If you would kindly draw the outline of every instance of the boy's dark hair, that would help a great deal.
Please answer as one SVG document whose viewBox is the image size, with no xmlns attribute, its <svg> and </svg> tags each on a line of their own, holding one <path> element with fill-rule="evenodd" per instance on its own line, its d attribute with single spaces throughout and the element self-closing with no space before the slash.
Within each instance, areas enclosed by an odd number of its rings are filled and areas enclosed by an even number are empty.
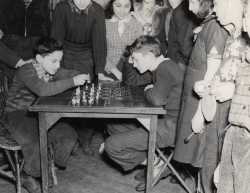
<svg viewBox="0 0 250 193">
<path fill-rule="evenodd" d="M 62 50 L 62 44 L 58 41 L 52 38 L 46 37 L 42 37 L 44 38 L 40 38 L 37 42 L 34 49 L 34 53 L 35 55 L 37 54 L 44 55 L 52 52 L 56 50 Z"/>
<path fill-rule="evenodd" d="M 214 5 L 214 1 L 212 0 L 199 0 L 200 4 L 200 8 L 197 14 L 197 17 L 202 19 L 206 17 L 206 15 L 207 17 L 210 11 L 213 7 Z"/>
<path fill-rule="evenodd" d="M 111 19 L 112 18 L 114 14 L 113 5 L 114 1 L 117 1 L 115 0 L 110 0 L 105 10 L 105 18 L 107 19 Z M 130 0 L 131 6 L 130 11 L 134 11 L 133 0 Z"/>
<path fill-rule="evenodd" d="M 151 36 L 145 35 L 143 35 L 136 39 L 131 45 L 127 47 L 127 51 L 129 52 L 129 55 L 132 55 L 133 52 L 137 52 L 146 53 L 151 52 L 157 57 L 161 55 L 162 54 L 161 49 L 160 41 L 156 38 Z"/>
</svg>

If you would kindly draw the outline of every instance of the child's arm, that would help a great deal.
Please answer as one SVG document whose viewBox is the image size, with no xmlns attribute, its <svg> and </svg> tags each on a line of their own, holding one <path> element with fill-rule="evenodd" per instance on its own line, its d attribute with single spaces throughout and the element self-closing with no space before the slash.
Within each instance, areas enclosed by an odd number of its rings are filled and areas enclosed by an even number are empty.
<svg viewBox="0 0 250 193">
<path fill-rule="evenodd" d="M 173 73 L 169 72 L 173 69 L 169 66 L 174 64 L 170 63 L 165 65 L 168 67 L 160 70 L 157 70 L 156 77 L 156 82 L 155 82 L 153 87 L 146 90 L 145 93 L 146 99 L 152 104 L 157 106 L 164 105 L 167 103 L 167 98 L 171 91 L 173 86 L 174 86 L 176 77 L 173 76 L 174 73 L 172 72 Z"/>
<path fill-rule="evenodd" d="M 64 79 L 71 78 L 81 73 L 77 70 L 71 69 L 60 68 L 56 73 L 53 78 L 55 79 L 53 80 L 60 80 Z"/>
<path fill-rule="evenodd" d="M 223 28 L 214 20 L 209 24 L 209 29 L 208 27 L 205 40 L 205 49 L 207 57 L 207 69 L 205 74 L 203 80 L 197 81 L 195 85 L 194 86 L 194 90 L 201 98 L 207 91 L 208 85 L 211 85 L 210 84 L 218 70 L 220 68 L 226 42 L 228 35 L 227 31 Z M 199 84 L 199 90 L 198 88 L 197 84 Z"/>
<path fill-rule="evenodd" d="M 62 80 L 60 80 L 52 82 L 46 82 L 40 79 L 37 75 L 36 71 L 33 66 L 34 65 L 26 65 L 22 67 L 17 71 L 17 72 L 20 79 L 25 85 L 25 86 L 37 95 L 40 96 L 50 96 L 58 94 L 65 91 L 66 90 L 82 83 L 78 77 L 77 81 L 74 81 L 75 77 Z M 85 80 L 83 78 L 83 84 Z M 77 75 L 80 76 L 82 75 Z"/>
</svg>

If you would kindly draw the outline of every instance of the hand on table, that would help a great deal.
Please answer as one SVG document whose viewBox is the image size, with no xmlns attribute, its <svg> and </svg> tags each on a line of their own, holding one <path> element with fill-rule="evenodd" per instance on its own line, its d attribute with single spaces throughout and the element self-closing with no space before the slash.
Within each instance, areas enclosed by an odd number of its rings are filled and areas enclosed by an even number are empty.
<svg viewBox="0 0 250 193">
<path fill-rule="evenodd" d="M 152 84 L 147 85 L 144 89 L 144 91 L 148 91 L 146 90 L 153 88 L 155 86 Z"/>
<path fill-rule="evenodd" d="M 98 73 L 98 80 L 101 81 L 115 81 L 111 78 L 106 76 L 102 73 Z"/>
<path fill-rule="evenodd" d="M 121 70 L 120 72 L 117 68 L 113 68 L 112 67 L 111 72 L 119 81 L 122 81 L 122 75 Z"/>
</svg>

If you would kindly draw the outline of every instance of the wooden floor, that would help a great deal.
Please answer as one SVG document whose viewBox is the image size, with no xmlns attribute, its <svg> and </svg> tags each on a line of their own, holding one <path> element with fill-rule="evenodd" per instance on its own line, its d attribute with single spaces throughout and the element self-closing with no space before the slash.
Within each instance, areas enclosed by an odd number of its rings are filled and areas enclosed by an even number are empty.
<svg viewBox="0 0 250 193">
<path fill-rule="evenodd" d="M 123 174 L 118 170 L 109 164 L 103 157 L 99 155 L 93 156 L 89 156 L 85 155 L 79 151 L 78 154 L 70 159 L 68 166 L 66 170 L 57 170 L 57 174 L 59 183 L 53 190 L 54 193 L 136 193 L 134 188 L 137 183 L 134 179 L 134 175 L 135 175 L 137 171 L 127 174 Z M 179 185 L 170 183 L 168 178 L 161 181 L 155 187 L 153 193 L 185 193 L 184 189 Z M 1 177 L 0 178 L 0 193 L 14 193 L 15 189 L 14 185 Z M 22 193 L 27 193 L 24 189 Z"/>
</svg>

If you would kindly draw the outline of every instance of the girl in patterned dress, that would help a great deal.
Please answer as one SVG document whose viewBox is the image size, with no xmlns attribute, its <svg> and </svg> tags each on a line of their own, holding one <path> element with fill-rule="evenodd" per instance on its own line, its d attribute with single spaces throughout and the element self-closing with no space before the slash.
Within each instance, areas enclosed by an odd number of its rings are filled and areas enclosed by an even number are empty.
<svg viewBox="0 0 250 193">
<path fill-rule="evenodd" d="M 122 55 L 125 50 L 126 46 L 130 45 L 137 38 L 143 33 L 139 23 L 131 13 L 133 5 L 131 0 L 112 0 L 109 5 L 108 9 L 106 13 L 108 19 L 106 19 L 106 27 L 107 49 L 107 55 L 106 60 L 105 71 L 119 80 L 122 80 L 121 66 L 117 66 Z"/>
</svg>

